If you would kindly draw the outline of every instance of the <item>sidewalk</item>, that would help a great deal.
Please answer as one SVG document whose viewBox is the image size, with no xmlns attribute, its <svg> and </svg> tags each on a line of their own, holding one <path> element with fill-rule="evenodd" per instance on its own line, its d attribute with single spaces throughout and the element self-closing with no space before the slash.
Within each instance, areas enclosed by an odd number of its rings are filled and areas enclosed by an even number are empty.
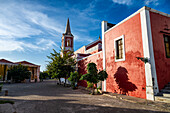
<svg viewBox="0 0 170 113">
<path fill-rule="evenodd" d="M 103 94 L 101 95 L 106 96 L 112 98 L 119 99 L 123 101 L 126 101 L 132 103 L 140 104 L 150 106 L 156 107 L 161 109 L 170 110 L 170 103 L 166 103 L 162 102 L 154 101 L 144 99 L 130 96 L 120 94 L 107 92 L 103 92 Z M 89 90 L 84 87 L 79 87 L 80 90 L 81 88 L 81 90 L 89 92 L 91 90 Z"/>
</svg>

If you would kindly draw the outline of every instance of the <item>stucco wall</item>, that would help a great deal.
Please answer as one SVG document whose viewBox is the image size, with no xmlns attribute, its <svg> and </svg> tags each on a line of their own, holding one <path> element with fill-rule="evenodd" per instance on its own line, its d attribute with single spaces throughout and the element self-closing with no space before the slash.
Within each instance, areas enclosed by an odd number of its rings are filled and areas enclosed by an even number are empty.
<svg viewBox="0 0 170 113">
<path fill-rule="evenodd" d="M 99 69 L 102 70 L 103 68 L 103 54 L 104 53 L 100 52 L 99 53 L 91 55 L 86 58 L 82 59 L 83 60 L 78 61 L 78 72 L 81 74 L 86 74 L 87 73 L 87 69 L 85 68 L 87 68 L 87 64 L 92 62 L 95 63 L 96 63 L 98 71 Z M 78 85 L 82 86 L 87 87 L 87 83 L 84 81 L 82 81 L 78 83 L 80 84 Z"/>
<path fill-rule="evenodd" d="M 124 94 L 131 96 L 139 97 L 142 98 L 146 98 L 146 88 L 145 90 L 146 85 L 145 74 L 145 70 L 144 63 L 136 58 L 137 57 L 143 57 L 142 40 L 141 27 L 140 14 L 138 14 L 121 24 L 116 27 L 105 33 L 106 61 L 106 70 L 108 74 L 109 77 L 106 81 L 106 90 L 109 92 Z M 114 39 L 121 36 L 124 35 L 125 45 L 125 61 L 123 61 L 115 62 L 115 61 Z"/>
<path fill-rule="evenodd" d="M 84 46 L 80 48 L 74 52 L 74 54 L 79 53 L 85 53 L 85 46 Z"/>
<path fill-rule="evenodd" d="M 163 29 L 167 27 L 164 25 L 168 25 L 168 26 L 170 30 L 170 18 L 156 13 L 150 12 L 151 28 L 153 44 L 154 55 L 155 59 L 156 70 L 158 83 L 159 89 L 160 91 L 169 81 L 170 83 L 170 58 L 166 58 L 165 48 L 164 41 L 163 33 L 160 33 L 160 31 L 170 32 Z"/>
</svg>

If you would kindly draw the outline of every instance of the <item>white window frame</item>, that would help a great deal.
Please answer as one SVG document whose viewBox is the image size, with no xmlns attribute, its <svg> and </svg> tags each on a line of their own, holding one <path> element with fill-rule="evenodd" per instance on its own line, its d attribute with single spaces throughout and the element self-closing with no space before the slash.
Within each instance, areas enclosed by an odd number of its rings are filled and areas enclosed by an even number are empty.
<svg viewBox="0 0 170 113">
<path fill-rule="evenodd" d="M 124 35 L 123 35 L 119 37 L 118 36 L 115 40 L 114 38 L 114 49 L 115 51 L 114 50 L 115 54 L 115 62 L 124 61 L 125 61 L 125 46 L 124 39 Z M 117 49 L 116 45 L 116 41 L 120 40 L 121 39 L 122 39 L 123 49 L 123 58 L 121 59 L 116 59 L 117 53 L 116 51 Z"/>
</svg>

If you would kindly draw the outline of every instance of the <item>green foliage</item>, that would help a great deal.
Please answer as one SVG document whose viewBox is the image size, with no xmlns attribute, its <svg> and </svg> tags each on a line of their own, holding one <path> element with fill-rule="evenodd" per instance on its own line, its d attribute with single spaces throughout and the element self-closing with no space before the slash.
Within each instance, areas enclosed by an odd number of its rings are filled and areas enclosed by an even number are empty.
<svg viewBox="0 0 170 113">
<path fill-rule="evenodd" d="M 0 76 L 0 80 L 3 78 L 1 74 Z"/>
<path fill-rule="evenodd" d="M 31 75 L 31 74 L 27 68 L 27 67 L 20 64 L 19 65 L 11 67 L 8 71 L 7 78 L 8 76 L 8 80 L 10 80 L 12 78 L 13 81 L 16 82 L 20 82 L 26 80 L 24 79 L 29 79 Z"/>
<path fill-rule="evenodd" d="M 98 71 L 95 63 L 89 63 L 87 66 L 87 72 L 90 74 L 97 75 L 97 71 Z"/>
<path fill-rule="evenodd" d="M 103 81 L 108 77 L 108 75 L 106 71 L 103 70 L 99 72 L 98 75 L 98 80 Z"/>
<path fill-rule="evenodd" d="M 48 56 L 47 57 L 51 60 L 47 66 L 47 70 L 48 74 L 52 76 L 52 78 L 58 78 L 60 82 L 61 85 L 60 77 L 61 78 L 66 78 L 71 74 L 69 73 L 74 71 L 75 64 L 76 66 L 76 62 L 75 59 L 70 55 L 73 55 L 73 51 L 63 52 L 63 50 L 62 50 L 59 52 L 58 52 L 53 49 L 53 52 L 55 53 L 49 53 L 52 55 Z M 60 54 L 61 52 L 62 54 L 62 55 Z"/>
<path fill-rule="evenodd" d="M 71 80 L 71 85 L 74 90 L 76 87 L 76 83 L 79 81 L 80 77 L 77 71 L 74 72 L 71 72 L 71 74 L 69 78 L 68 79 L 70 82 Z"/>
<path fill-rule="evenodd" d="M 14 101 L 6 100 L 0 100 L 0 104 L 6 104 L 7 103 L 14 104 Z"/>
<path fill-rule="evenodd" d="M 140 60 L 145 63 L 145 64 L 149 62 L 149 59 L 147 58 L 139 57 L 135 57 L 139 60 Z"/>
<path fill-rule="evenodd" d="M 87 74 L 81 75 L 83 76 L 79 79 L 81 80 L 85 80 L 90 82 L 91 83 L 98 83 L 97 72 L 96 64 L 94 63 L 89 63 L 87 66 Z"/>
<path fill-rule="evenodd" d="M 1 82 L 0 85 L 0 93 L 2 90 L 3 84 Z"/>
<path fill-rule="evenodd" d="M 87 82 L 87 88 L 92 88 L 93 86 L 93 84 L 88 81 Z"/>
<path fill-rule="evenodd" d="M 47 71 L 42 71 L 44 72 L 40 72 L 40 77 L 39 77 L 42 81 L 42 79 L 46 79 L 46 78 L 50 77 Z"/>
<path fill-rule="evenodd" d="M 86 80 L 88 82 L 92 84 L 92 94 L 94 94 L 94 84 L 96 84 L 100 81 L 104 81 L 108 76 L 107 72 L 103 70 L 98 73 L 97 70 L 96 64 L 94 63 L 89 63 L 87 66 L 87 74 L 82 75 L 80 79 L 81 80 Z"/>
</svg>

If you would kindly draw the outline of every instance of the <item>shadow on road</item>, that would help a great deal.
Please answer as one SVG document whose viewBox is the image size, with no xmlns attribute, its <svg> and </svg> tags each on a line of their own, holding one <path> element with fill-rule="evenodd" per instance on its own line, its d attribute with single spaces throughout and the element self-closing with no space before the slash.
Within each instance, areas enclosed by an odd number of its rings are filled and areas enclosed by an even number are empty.
<svg viewBox="0 0 170 113">
<path fill-rule="evenodd" d="M 45 81 L 41 83 L 17 84 L 14 84 L 6 85 L 3 87 L 9 90 L 9 96 L 0 96 L 0 99 L 4 99 L 16 101 L 13 107 L 6 109 L 14 109 L 16 113 L 165 113 L 167 112 L 155 111 L 152 107 L 152 110 L 147 110 L 145 109 L 150 109 L 149 107 L 137 105 L 133 103 L 130 103 L 108 98 L 103 96 L 96 96 L 98 95 L 93 96 L 91 95 L 85 94 L 81 92 L 73 90 L 70 88 L 57 85 L 55 81 Z M 2 106 L 0 104 L 0 113 L 2 112 L 5 113 L 10 113 L 7 111 L 5 112 Z"/>
<path fill-rule="evenodd" d="M 18 106 L 16 110 L 17 113 L 169 113 L 167 112 L 155 111 L 140 109 L 132 109 L 120 107 L 112 107 L 97 105 L 85 104 L 80 104 L 77 100 L 73 100 L 57 99 L 57 100 L 39 101 L 28 101 L 25 103 Z M 43 102 L 43 106 L 42 104 Z"/>
</svg>

